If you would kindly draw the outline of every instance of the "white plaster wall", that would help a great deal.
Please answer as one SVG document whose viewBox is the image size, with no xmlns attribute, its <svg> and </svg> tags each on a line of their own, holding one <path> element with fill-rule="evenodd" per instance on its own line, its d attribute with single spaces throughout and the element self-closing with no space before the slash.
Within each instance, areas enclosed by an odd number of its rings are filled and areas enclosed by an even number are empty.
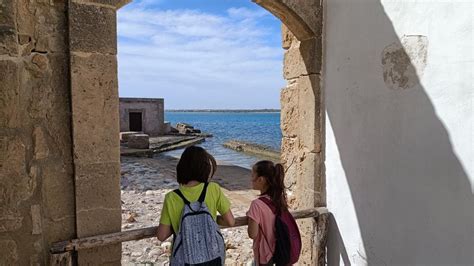
<svg viewBox="0 0 474 266">
<path fill-rule="evenodd" d="M 327 114 L 326 127 L 326 158 L 327 204 L 332 214 L 328 258 L 328 265 L 474 265 L 474 116 L 473 57 L 474 45 L 472 32 L 474 8 L 472 1 L 423 1 L 327 0 L 325 10 L 325 46 L 324 85 Z M 386 55 L 393 59 L 382 64 L 384 51 L 392 51 L 394 46 L 411 58 L 408 64 L 396 53 Z M 395 83 L 384 81 L 384 66 L 394 77 Z"/>
</svg>

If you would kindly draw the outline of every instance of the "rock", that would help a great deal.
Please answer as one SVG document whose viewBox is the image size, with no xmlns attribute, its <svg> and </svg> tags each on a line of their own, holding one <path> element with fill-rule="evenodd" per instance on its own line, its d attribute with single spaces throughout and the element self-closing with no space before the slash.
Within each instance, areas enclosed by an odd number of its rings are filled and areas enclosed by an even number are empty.
<svg viewBox="0 0 474 266">
<path fill-rule="evenodd" d="M 161 244 L 161 248 L 162 248 L 166 251 L 170 251 L 172 246 L 171 242 L 164 242 Z"/>
<path fill-rule="evenodd" d="M 136 132 L 130 131 L 132 132 L 120 132 L 120 138 L 121 142 L 128 142 L 130 136 L 137 134 L 141 134 L 144 132 Z"/>
<path fill-rule="evenodd" d="M 143 254 L 140 252 L 132 252 L 131 255 L 133 257 L 139 257 Z"/>
<path fill-rule="evenodd" d="M 153 249 L 155 250 L 151 250 L 148 255 L 151 257 L 159 257 L 157 256 L 161 255 L 161 252 L 159 250 Z"/>
<path fill-rule="evenodd" d="M 133 212 L 132 211 L 126 221 L 130 223 L 133 223 L 137 221 L 136 218 L 137 216 L 138 218 L 138 214 Z"/>
<path fill-rule="evenodd" d="M 197 129 L 196 129 L 192 126 L 188 124 L 184 123 L 178 123 L 176 127 L 179 133 L 182 134 L 197 134 L 201 133 L 201 130 Z"/>
<path fill-rule="evenodd" d="M 125 224 L 127 225 L 123 225 L 122 228 L 123 229 L 128 229 L 134 226 L 130 224 Z"/>
<path fill-rule="evenodd" d="M 143 253 L 145 254 L 147 253 L 152 249 L 150 247 L 146 247 L 143 249 Z"/>
<path fill-rule="evenodd" d="M 128 143 L 128 148 L 139 149 L 149 149 L 150 142 L 149 141 L 149 135 L 145 134 L 136 134 L 129 136 Z"/>
<path fill-rule="evenodd" d="M 150 196 L 154 195 L 154 191 L 150 190 L 149 190 L 145 192 L 145 195 Z"/>
</svg>

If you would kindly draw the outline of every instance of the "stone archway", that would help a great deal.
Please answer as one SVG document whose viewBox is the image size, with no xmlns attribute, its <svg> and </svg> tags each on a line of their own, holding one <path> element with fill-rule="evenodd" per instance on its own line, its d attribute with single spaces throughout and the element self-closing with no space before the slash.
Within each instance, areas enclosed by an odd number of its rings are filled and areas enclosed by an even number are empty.
<svg viewBox="0 0 474 266">
<path fill-rule="evenodd" d="M 284 76 L 287 81 L 287 86 L 281 92 L 281 124 L 283 136 L 282 145 L 282 161 L 287 168 L 286 179 L 293 208 L 298 209 L 326 206 L 324 164 L 324 113 L 323 96 L 321 84 L 323 41 L 322 37 L 323 29 L 322 23 L 323 19 L 322 1 L 263 0 L 252 0 L 280 19 L 283 24 L 282 28 L 283 46 L 285 50 L 284 63 Z M 300 228 L 305 236 L 302 255 L 303 263 L 318 264 L 325 264 L 325 239 L 317 231 L 324 231 L 327 223 L 324 216 L 317 221 L 305 220 L 299 222 Z"/>
<path fill-rule="evenodd" d="M 8 264 L 49 264 L 49 250 L 51 243 L 63 240 L 121 231 L 119 131 L 117 60 L 116 11 L 131 0 L 12 0 L 0 3 L 0 83 L 7 89 L 0 90 L 0 255 L 0 262 Z M 284 75 L 288 82 L 281 95 L 282 109 L 282 159 L 286 166 L 292 206 L 299 209 L 325 205 L 323 129 L 324 117 L 321 84 L 322 44 L 322 2 L 310 0 L 256 0 L 254 1 L 283 21 Z M 301 222 L 305 243 L 302 260 L 306 264 L 320 263 L 321 249 L 316 233 L 319 225 L 314 221 Z M 78 253 L 79 264 L 120 264 L 120 244 Z"/>
</svg>

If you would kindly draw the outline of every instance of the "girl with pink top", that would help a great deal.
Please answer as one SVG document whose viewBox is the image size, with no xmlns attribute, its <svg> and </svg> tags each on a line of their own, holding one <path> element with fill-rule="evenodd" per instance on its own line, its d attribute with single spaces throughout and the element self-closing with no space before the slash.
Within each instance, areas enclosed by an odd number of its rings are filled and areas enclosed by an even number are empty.
<svg viewBox="0 0 474 266">
<path fill-rule="evenodd" d="M 253 248 L 256 265 L 273 265 L 272 259 L 275 248 L 275 215 L 268 205 L 264 201 L 258 199 L 253 200 L 247 213 L 248 218 L 248 235 L 253 241 Z M 252 188 L 261 192 L 260 197 L 265 197 L 271 200 L 278 213 L 288 210 L 287 198 L 285 193 L 284 178 L 284 167 L 280 164 L 275 164 L 270 161 L 258 161 L 252 168 Z"/>
</svg>

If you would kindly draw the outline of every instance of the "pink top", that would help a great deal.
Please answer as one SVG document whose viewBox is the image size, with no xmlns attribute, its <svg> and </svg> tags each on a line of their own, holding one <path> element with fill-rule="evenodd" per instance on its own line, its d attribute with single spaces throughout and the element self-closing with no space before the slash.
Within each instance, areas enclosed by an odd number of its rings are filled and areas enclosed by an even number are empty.
<svg viewBox="0 0 474 266">
<path fill-rule="evenodd" d="M 251 203 L 247 216 L 259 224 L 260 229 L 256 239 L 254 239 L 253 244 L 254 256 L 256 261 L 260 264 L 265 264 L 269 262 L 273 256 L 276 241 L 274 232 L 275 216 L 270 208 L 262 201 L 258 199 L 254 199 Z"/>
</svg>

